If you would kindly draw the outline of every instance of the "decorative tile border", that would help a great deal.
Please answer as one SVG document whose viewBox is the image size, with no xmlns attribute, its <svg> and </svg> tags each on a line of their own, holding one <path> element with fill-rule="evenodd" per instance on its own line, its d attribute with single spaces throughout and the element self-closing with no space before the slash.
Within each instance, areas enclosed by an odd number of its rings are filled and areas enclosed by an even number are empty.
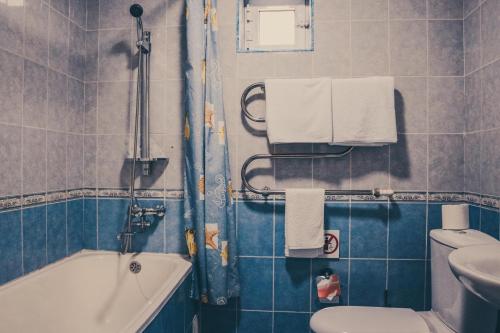
<svg viewBox="0 0 500 333">
<path fill-rule="evenodd" d="M 325 201 L 330 202 L 336 201 L 343 202 L 357 202 L 372 201 L 381 202 L 386 201 L 397 202 L 463 202 L 498 209 L 500 208 L 500 197 L 486 196 L 482 196 L 476 193 L 442 192 L 398 192 L 389 198 L 384 196 L 380 197 L 376 197 L 371 195 L 325 195 Z M 57 191 L 53 192 L 32 194 L 25 196 L 17 196 L 0 198 L 0 210 L 6 210 L 46 203 L 50 203 L 79 198 L 129 198 L 129 191 L 125 189 L 101 189 L 84 188 L 65 191 Z M 154 199 L 183 200 L 184 194 L 183 190 L 137 190 L 135 195 L 139 198 Z M 240 201 L 266 201 L 270 200 L 285 201 L 285 195 L 275 195 L 265 196 L 251 192 L 239 190 L 233 192 L 233 199 Z"/>
</svg>

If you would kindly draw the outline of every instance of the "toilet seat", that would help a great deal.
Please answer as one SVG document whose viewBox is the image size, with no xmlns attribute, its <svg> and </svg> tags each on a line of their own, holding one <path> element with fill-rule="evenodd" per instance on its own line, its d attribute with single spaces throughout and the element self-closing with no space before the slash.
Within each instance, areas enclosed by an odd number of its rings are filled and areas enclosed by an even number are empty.
<svg viewBox="0 0 500 333">
<path fill-rule="evenodd" d="M 342 306 L 322 309 L 314 314 L 311 319 L 310 324 L 311 329 L 316 333 L 430 333 L 429 329 L 423 318 L 411 309 L 401 308 L 367 307 Z"/>
</svg>

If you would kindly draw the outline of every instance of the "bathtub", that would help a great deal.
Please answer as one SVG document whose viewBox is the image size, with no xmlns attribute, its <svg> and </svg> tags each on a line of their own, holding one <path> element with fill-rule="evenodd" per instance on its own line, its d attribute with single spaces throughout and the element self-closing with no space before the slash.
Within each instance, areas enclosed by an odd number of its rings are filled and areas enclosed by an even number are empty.
<svg viewBox="0 0 500 333">
<path fill-rule="evenodd" d="M 191 263 L 179 255 L 146 253 L 121 255 L 115 252 L 85 250 L 72 256 L 6 284 L 0 288 L 0 327 L 2 332 L 117 332 L 140 332 L 151 322 L 191 271 Z M 132 273 L 129 267 L 132 260 L 141 263 L 140 273 Z"/>
</svg>

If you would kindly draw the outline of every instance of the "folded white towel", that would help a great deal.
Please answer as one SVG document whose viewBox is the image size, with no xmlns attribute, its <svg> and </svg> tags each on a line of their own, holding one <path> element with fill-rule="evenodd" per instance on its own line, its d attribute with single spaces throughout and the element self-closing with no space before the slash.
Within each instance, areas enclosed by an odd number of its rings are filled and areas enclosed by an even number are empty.
<svg viewBox="0 0 500 333">
<path fill-rule="evenodd" d="M 333 108 L 332 112 L 333 132 L 333 139 L 331 144 L 336 145 L 363 146 L 378 146 L 397 142 L 396 120 L 394 102 L 394 77 L 372 77 L 370 78 L 338 79 L 334 79 L 332 85 L 332 102 Z"/>
<path fill-rule="evenodd" d="M 327 78 L 318 78 L 314 79 L 270 79 L 265 81 L 267 135 L 271 144 L 278 143 L 327 143 L 331 142 L 332 127 L 331 114 L 331 79 Z"/>
<path fill-rule="evenodd" d="M 285 256 L 290 257 L 297 257 L 310 258 L 319 256 L 323 253 L 324 239 L 324 201 L 325 189 L 286 189 L 286 195 L 285 218 Z"/>
</svg>

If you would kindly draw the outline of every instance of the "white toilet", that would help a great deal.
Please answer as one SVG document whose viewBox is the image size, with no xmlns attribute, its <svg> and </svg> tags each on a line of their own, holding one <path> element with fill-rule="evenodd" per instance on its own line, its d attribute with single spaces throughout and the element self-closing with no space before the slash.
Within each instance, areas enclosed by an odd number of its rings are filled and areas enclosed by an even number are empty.
<svg viewBox="0 0 500 333">
<path fill-rule="evenodd" d="M 451 271 L 448 262 L 448 256 L 454 249 L 467 246 L 498 242 L 494 238 L 475 230 L 452 231 L 439 229 L 430 231 L 431 244 L 432 310 L 427 312 L 416 312 L 410 309 L 396 308 L 343 306 L 326 308 L 315 313 L 310 320 L 310 326 L 313 332 L 318 333 L 462 333 L 494 333 L 497 319 L 497 310 L 485 302 L 468 292 L 455 277 Z"/>
</svg>

